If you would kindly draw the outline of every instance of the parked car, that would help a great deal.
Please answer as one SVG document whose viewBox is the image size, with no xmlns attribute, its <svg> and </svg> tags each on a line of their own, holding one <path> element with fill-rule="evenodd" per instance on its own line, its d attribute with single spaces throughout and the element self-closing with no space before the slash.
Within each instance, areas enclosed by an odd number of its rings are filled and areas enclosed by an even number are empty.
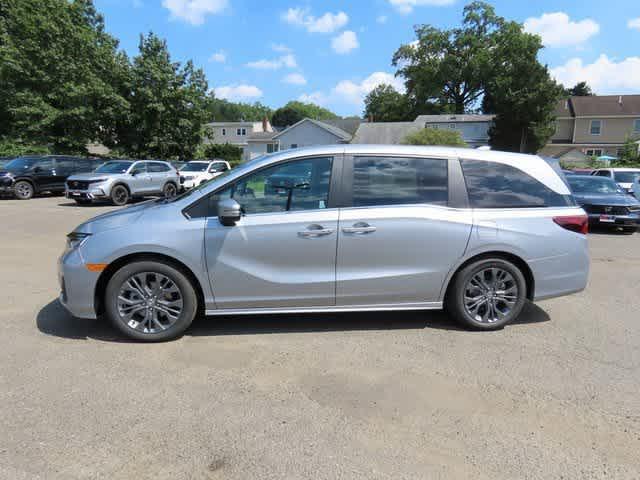
<svg viewBox="0 0 640 480">
<path fill-rule="evenodd" d="M 89 172 L 93 170 L 101 163 L 100 159 L 48 155 L 46 156 L 29 156 L 16 158 L 7 163 L 0 171 L 0 193 L 11 194 L 22 200 L 27 200 L 40 193 L 47 191 L 54 193 L 63 193 L 65 189 L 65 181 L 71 175 L 83 172 Z"/>
<path fill-rule="evenodd" d="M 161 195 L 165 197 L 173 197 L 178 193 L 179 179 L 178 172 L 169 163 L 161 161 L 152 161 L 115 160 L 104 163 L 93 173 L 70 176 L 66 183 L 66 196 L 82 205 L 102 200 L 109 200 L 115 205 L 121 206 L 127 204 L 131 198 L 153 195 Z"/>
<path fill-rule="evenodd" d="M 221 175 L 225 172 L 231 170 L 231 166 L 227 161 L 221 160 L 206 160 L 202 161 L 191 161 L 182 166 L 179 171 L 181 184 L 184 189 L 188 189 L 192 188 Z"/>
<path fill-rule="evenodd" d="M 620 228 L 627 232 L 634 232 L 640 219 L 640 202 L 634 197 L 627 194 L 611 179 L 605 177 L 572 175 L 567 178 L 576 201 L 588 214 L 590 224 L 609 227 Z"/>
<path fill-rule="evenodd" d="M 633 194 L 633 184 L 638 176 L 640 176 L 640 168 L 604 168 L 594 170 L 591 175 L 603 177 L 611 179 L 617 183 L 626 193 Z"/>
<path fill-rule="evenodd" d="M 517 318 L 527 300 L 538 300 L 582 291 L 588 278 L 587 217 L 558 173 L 540 157 L 502 152 L 437 147 L 366 145 L 335 145 L 288 150 L 251 160 L 221 177 L 173 198 L 144 203 L 94 218 L 78 226 L 68 237 L 68 247 L 58 262 L 62 304 L 76 317 L 93 318 L 104 313 L 126 336 L 147 342 L 176 338 L 186 330 L 198 312 L 215 315 L 391 310 L 445 309 L 467 327 L 483 330 L 500 328 Z M 291 171 L 310 173 L 303 185 L 290 185 L 286 195 L 270 191 L 271 180 Z"/>
</svg>

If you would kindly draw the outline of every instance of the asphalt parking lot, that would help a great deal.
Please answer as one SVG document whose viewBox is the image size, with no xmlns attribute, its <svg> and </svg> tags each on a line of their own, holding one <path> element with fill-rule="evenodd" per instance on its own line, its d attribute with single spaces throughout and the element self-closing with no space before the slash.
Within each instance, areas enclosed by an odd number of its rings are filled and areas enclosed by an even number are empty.
<svg viewBox="0 0 640 480">
<path fill-rule="evenodd" d="M 0 265 L 3 307 L 0 311 L 0 478 L 217 479 L 416 479 L 421 478 L 542 479 L 640 478 L 640 235 L 590 234 L 592 269 L 589 288 L 581 294 L 528 306 L 520 322 L 496 333 L 460 331 L 443 313 L 380 313 L 197 319 L 184 338 L 170 343 L 148 345 L 129 342 L 103 322 L 72 319 L 57 302 L 56 262 L 69 231 L 82 221 L 114 207 L 79 207 L 60 196 L 25 201 L 0 200 Z"/>
</svg>

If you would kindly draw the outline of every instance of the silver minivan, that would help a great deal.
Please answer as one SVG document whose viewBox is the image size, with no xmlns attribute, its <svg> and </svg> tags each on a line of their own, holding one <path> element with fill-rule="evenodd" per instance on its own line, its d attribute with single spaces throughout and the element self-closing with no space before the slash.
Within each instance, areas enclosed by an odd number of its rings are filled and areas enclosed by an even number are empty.
<svg viewBox="0 0 640 480">
<path fill-rule="evenodd" d="M 584 289 L 588 278 L 587 216 L 575 203 L 562 177 L 540 157 L 509 153 L 440 147 L 364 145 L 335 145 L 289 150 L 258 158 L 180 196 L 147 202 L 98 216 L 78 226 L 68 237 L 67 247 L 59 262 L 60 300 L 73 315 L 86 319 L 103 315 L 130 338 L 149 341 L 167 340 L 182 335 L 196 316 L 354 311 L 447 309 L 451 316 L 471 329 L 490 330 L 503 327 L 519 315 L 525 302 L 570 294 Z"/>
</svg>

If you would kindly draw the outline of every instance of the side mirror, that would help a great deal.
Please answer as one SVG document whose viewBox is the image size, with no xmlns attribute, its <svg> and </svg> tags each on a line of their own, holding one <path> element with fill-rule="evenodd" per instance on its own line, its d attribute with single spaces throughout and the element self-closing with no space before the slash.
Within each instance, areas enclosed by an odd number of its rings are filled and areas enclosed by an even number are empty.
<svg viewBox="0 0 640 480">
<path fill-rule="evenodd" d="M 132 170 L 130 174 L 130 175 L 135 177 L 137 175 L 140 173 L 138 170 Z"/>
<path fill-rule="evenodd" d="M 38 166 L 35 166 L 33 169 L 33 173 L 39 173 L 43 171 L 42 167 Z"/>
<path fill-rule="evenodd" d="M 242 206 L 235 200 L 231 198 L 220 201 L 218 205 L 218 218 L 221 224 L 225 226 L 233 226 L 241 219 L 242 211 Z"/>
</svg>

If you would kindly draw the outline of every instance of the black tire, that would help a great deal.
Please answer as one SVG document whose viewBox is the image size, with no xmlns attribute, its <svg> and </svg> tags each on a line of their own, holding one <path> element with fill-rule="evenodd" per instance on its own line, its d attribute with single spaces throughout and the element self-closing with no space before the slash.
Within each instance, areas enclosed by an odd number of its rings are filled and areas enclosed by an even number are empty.
<svg viewBox="0 0 640 480">
<path fill-rule="evenodd" d="M 525 304 L 527 287 L 525 278 L 520 269 L 509 261 L 499 258 L 485 258 L 471 263 L 456 273 L 448 292 L 446 302 L 446 309 L 452 317 L 464 326 L 476 330 L 499 330 L 517 318 Z M 473 316 L 465 304 L 465 293 L 475 291 L 484 298 L 479 300 L 483 306 Z M 501 286 L 505 289 L 514 286 L 515 290 L 513 304 L 509 305 L 501 300 L 499 296 L 493 296 L 498 292 L 506 290 L 498 290 Z M 491 284 L 491 268 L 508 273 L 505 278 L 510 278 L 506 283 L 496 283 Z M 477 274 L 488 281 L 482 284 L 492 286 L 484 292 L 469 284 Z M 487 305 L 494 305 L 497 313 L 493 314 L 487 312 Z M 491 317 L 495 321 L 482 321 L 483 313 L 487 313 L 487 318 Z M 493 303 L 485 298 L 495 298 Z"/>
<path fill-rule="evenodd" d="M 194 319 L 198 309 L 197 295 L 193 285 L 184 273 L 175 267 L 160 261 L 137 261 L 120 268 L 111 278 L 108 283 L 105 294 L 105 305 L 106 315 L 117 329 L 129 338 L 147 342 L 157 342 L 170 340 L 180 337 L 191 324 Z M 120 314 L 118 303 L 118 298 L 124 285 L 133 275 L 145 273 L 149 279 L 154 279 L 153 275 L 158 274 L 168 278 L 178 287 L 182 302 L 182 309 L 177 319 L 165 329 L 157 332 L 145 332 L 135 328 L 136 322 L 133 318 L 129 321 Z M 145 326 L 143 321 L 137 324 Z"/>
<path fill-rule="evenodd" d="M 635 226 L 631 226 L 627 227 L 623 227 L 623 232 L 626 234 L 633 234 L 637 231 L 637 227 Z"/>
<path fill-rule="evenodd" d="M 177 187 L 174 183 L 170 182 L 164 185 L 163 192 L 162 192 L 164 197 L 167 198 L 171 198 L 177 195 L 177 191 L 178 191 Z"/>
<path fill-rule="evenodd" d="M 85 206 L 89 205 L 93 202 L 91 200 L 85 199 L 75 199 L 75 201 L 78 205 Z"/>
<path fill-rule="evenodd" d="M 35 189 L 33 185 L 29 181 L 23 180 L 19 180 L 21 181 L 16 182 L 14 186 L 14 194 L 17 199 L 22 200 L 28 200 L 34 197 L 35 193 Z"/>
<path fill-rule="evenodd" d="M 130 199 L 130 195 L 128 189 L 123 185 L 116 185 L 112 188 L 110 196 L 112 203 L 117 206 L 123 206 L 127 204 Z"/>
</svg>

